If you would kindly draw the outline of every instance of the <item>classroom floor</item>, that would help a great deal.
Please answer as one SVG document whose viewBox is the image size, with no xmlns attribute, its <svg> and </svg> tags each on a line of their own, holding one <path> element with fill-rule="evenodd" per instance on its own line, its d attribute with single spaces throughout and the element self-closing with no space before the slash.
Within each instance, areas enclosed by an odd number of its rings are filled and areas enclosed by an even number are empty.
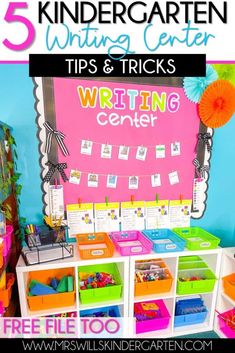
<svg viewBox="0 0 235 353">
<path fill-rule="evenodd" d="M 210 339 L 219 338 L 219 336 L 213 331 L 207 331 L 209 332 L 205 332 L 196 334 L 181 336 L 176 337 L 178 338 L 193 338 L 206 339 Z"/>
</svg>

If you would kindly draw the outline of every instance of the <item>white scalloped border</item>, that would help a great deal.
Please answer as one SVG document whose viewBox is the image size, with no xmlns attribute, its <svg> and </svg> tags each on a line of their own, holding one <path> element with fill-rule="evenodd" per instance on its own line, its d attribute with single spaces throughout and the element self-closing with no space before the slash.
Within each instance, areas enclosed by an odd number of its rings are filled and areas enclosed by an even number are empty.
<svg viewBox="0 0 235 353">
<path fill-rule="evenodd" d="M 48 160 L 48 156 L 46 152 L 45 152 L 46 130 L 43 125 L 45 122 L 44 102 L 42 78 L 37 78 L 33 78 L 34 84 L 34 89 L 35 105 L 35 109 L 37 113 L 36 121 L 38 126 L 38 134 L 37 134 L 39 141 L 39 152 L 40 156 L 39 161 L 41 169 L 40 175 L 42 180 L 41 187 L 43 194 L 42 198 L 44 207 L 43 211 L 46 215 L 50 213 L 49 206 L 49 187 L 48 189 L 49 183 L 43 181 L 43 180 L 49 168 L 46 164 Z"/>
<path fill-rule="evenodd" d="M 204 214 L 206 209 L 206 205 L 207 197 L 208 197 L 207 192 L 209 187 L 208 183 L 209 179 L 209 175 L 211 163 L 210 164 L 211 154 L 211 149 L 209 152 L 205 146 L 205 150 L 204 159 L 203 165 L 207 166 L 208 164 L 209 168 L 209 172 L 205 172 L 205 177 L 203 180 L 203 187 L 202 185 L 203 191 L 203 199 L 200 205 L 199 211 L 196 212 L 192 211 L 191 216 L 191 217 L 195 219 L 199 219 L 203 217 Z M 213 138 L 214 130 L 211 128 L 207 128 L 207 130 L 206 132 L 210 134 L 212 136 L 211 143 L 211 148 L 212 150 L 213 142 Z"/>
<path fill-rule="evenodd" d="M 44 104 L 43 89 L 42 78 L 37 77 L 33 79 L 35 87 L 34 86 L 35 105 L 35 109 L 37 113 L 38 136 L 39 142 L 39 149 L 40 157 L 39 161 L 40 163 L 41 171 L 40 175 L 42 180 L 41 187 L 43 194 L 42 198 L 44 206 L 44 214 L 50 214 L 49 195 L 49 183 L 43 181 L 45 176 L 48 171 L 48 167 L 46 164 L 48 160 L 48 156 L 45 152 L 46 130 L 44 126 L 45 120 Z M 193 211 L 192 210 L 191 217 L 197 220 L 203 216 L 206 209 L 207 194 L 208 188 L 209 172 L 205 172 L 205 177 L 203 181 L 203 199 L 197 212 Z M 211 150 L 208 152 L 206 147 L 205 149 L 204 165 L 208 165 L 210 169 Z M 207 128 L 207 132 L 213 136 L 214 131 L 210 128 Z M 211 143 L 213 146 L 213 142 L 211 139 Z"/>
</svg>

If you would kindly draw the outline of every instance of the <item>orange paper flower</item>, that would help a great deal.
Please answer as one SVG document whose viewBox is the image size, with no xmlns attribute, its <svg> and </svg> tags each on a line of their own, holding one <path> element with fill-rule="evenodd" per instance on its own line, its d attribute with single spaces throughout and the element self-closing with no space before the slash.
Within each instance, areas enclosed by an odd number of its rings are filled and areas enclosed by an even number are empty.
<svg viewBox="0 0 235 353">
<path fill-rule="evenodd" d="M 207 87 L 202 96 L 201 100 L 199 104 L 199 115 L 204 125 L 211 128 L 217 128 L 222 126 L 227 123 L 235 112 L 235 87 L 229 82 L 225 80 L 217 80 Z"/>
</svg>

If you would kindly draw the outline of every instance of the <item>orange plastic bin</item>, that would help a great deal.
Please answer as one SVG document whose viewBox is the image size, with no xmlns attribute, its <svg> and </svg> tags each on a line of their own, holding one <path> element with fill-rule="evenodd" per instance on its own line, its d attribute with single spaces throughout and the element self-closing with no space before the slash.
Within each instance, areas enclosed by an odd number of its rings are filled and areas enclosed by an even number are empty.
<svg viewBox="0 0 235 353">
<path fill-rule="evenodd" d="M 153 281 L 145 282 L 136 282 L 135 284 L 135 288 L 134 295 L 137 296 L 142 296 L 152 294 L 158 294 L 163 293 L 170 292 L 172 286 L 173 280 L 173 278 L 165 263 L 162 261 L 157 260 L 157 262 L 160 267 L 165 270 L 165 273 L 167 273 L 168 278 Z M 138 269 L 135 271 L 138 272 Z M 151 271 L 152 270 L 148 271 L 151 272 Z"/>
<path fill-rule="evenodd" d="M 7 273 L 6 276 L 6 288 L 1 290 L 0 291 L 0 302 L 4 303 L 3 304 L 3 307 L 6 308 L 9 306 L 11 298 L 12 293 L 12 289 L 15 281 L 15 275 L 11 273 Z"/>
<path fill-rule="evenodd" d="M 75 302 L 75 296 L 76 298 L 75 289 L 74 291 L 61 293 L 45 295 L 33 296 L 27 296 L 28 303 L 29 309 L 33 311 L 40 310 L 73 306 Z M 28 287 L 32 279 L 33 280 L 36 280 L 44 284 L 49 285 L 52 278 L 60 279 L 65 276 L 74 276 L 74 268 L 66 268 L 64 269 L 55 269 L 35 271 L 29 272 L 28 281 Z"/>
<path fill-rule="evenodd" d="M 228 295 L 231 299 L 235 300 L 235 273 L 233 273 L 229 275 L 224 277 L 223 277 L 222 281 L 223 280 L 224 291 L 226 295 Z"/>
<path fill-rule="evenodd" d="M 114 252 L 114 245 L 106 232 L 97 232 L 97 233 L 83 234 L 78 234 L 77 236 L 77 240 L 78 248 L 81 259 L 92 259 L 101 258 L 112 257 Z"/>
</svg>

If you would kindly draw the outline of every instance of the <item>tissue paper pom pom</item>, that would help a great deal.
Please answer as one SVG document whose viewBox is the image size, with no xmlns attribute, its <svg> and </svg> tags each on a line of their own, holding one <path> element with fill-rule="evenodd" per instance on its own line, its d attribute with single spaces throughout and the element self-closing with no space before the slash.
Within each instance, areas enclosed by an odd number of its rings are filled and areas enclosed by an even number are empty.
<svg viewBox="0 0 235 353">
<path fill-rule="evenodd" d="M 189 100 L 195 103 L 198 103 L 203 93 L 207 87 L 209 85 L 213 82 L 218 79 L 218 76 L 216 72 L 211 65 L 206 65 L 206 76 L 204 77 L 188 77 L 184 78 L 183 84 L 184 90 L 186 95 Z"/>
<path fill-rule="evenodd" d="M 199 106 L 199 115 L 204 125 L 211 128 L 217 128 L 222 126 L 227 123 L 234 113 L 235 111 L 235 88 L 230 82 L 223 80 L 217 80 L 209 86 L 205 91 L 201 99 Z"/>
<path fill-rule="evenodd" d="M 235 85 L 235 65 L 233 64 L 214 64 L 213 67 L 217 73 L 219 77 L 219 79 L 227 80 L 231 82 L 231 83 Z"/>
</svg>

